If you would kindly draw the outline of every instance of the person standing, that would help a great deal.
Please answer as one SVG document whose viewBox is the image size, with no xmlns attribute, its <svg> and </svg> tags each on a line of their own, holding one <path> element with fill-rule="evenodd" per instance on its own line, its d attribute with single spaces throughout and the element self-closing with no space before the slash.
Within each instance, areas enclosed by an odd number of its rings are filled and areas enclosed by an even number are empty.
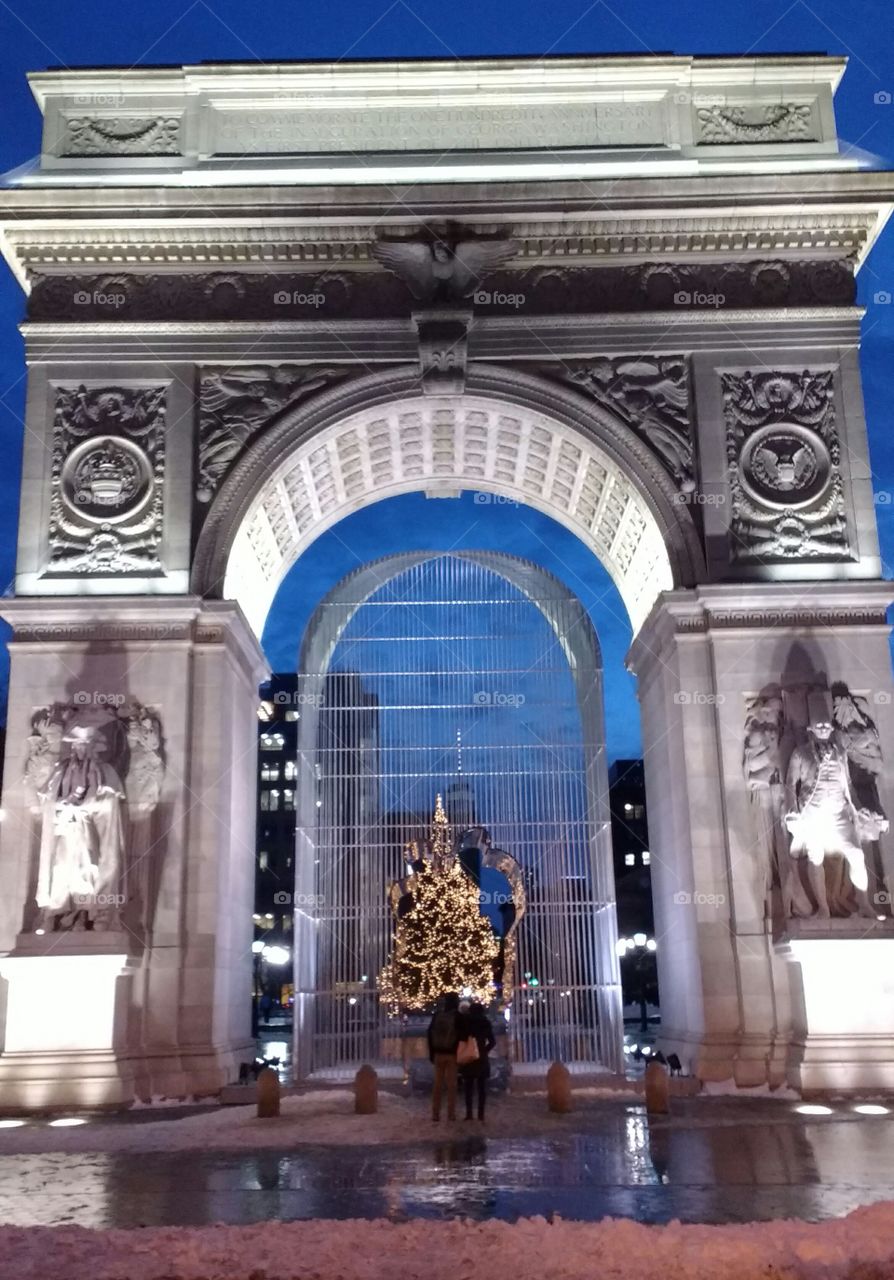
<svg viewBox="0 0 894 1280">
<path fill-rule="evenodd" d="M 457 1049 L 460 1038 L 461 1022 L 459 1010 L 459 999 L 457 993 L 448 993 L 441 998 L 428 1028 L 429 1055 L 434 1067 L 434 1077 L 432 1099 L 432 1120 L 437 1123 L 440 1119 L 441 1101 L 445 1082 L 447 1095 L 447 1121 L 456 1120 L 455 1112 L 457 1085 Z"/>
<path fill-rule="evenodd" d="M 466 1035 L 474 1038 L 477 1044 L 478 1056 L 476 1060 L 462 1065 L 459 1070 L 464 1085 L 466 1113 L 465 1117 L 467 1121 L 472 1119 L 473 1098 L 477 1089 L 477 1117 L 480 1122 L 485 1121 L 485 1109 L 488 1081 L 490 1074 L 489 1055 L 496 1043 L 491 1023 L 483 1006 L 478 1001 L 474 1001 L 464 1016 Z"/>
</svg>

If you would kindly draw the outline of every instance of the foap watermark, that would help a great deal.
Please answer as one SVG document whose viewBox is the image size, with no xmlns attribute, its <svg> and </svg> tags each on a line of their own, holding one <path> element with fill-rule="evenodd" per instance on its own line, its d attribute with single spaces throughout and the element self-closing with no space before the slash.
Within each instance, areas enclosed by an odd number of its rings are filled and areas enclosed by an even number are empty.
<svg viewBox="0 0 894 1280">
<path fill-rule="evenodd" d="M 725 894 L 719 894 L 698 892 L 678 891 L 673 896 L 673 902 L 677 905 L 691 905 L 715 907 L 722 907 L 726 902 Z"/>
<path fill-rule="evenodd" d="M 108 907 L 121 908 L 126 904 L 126 898 L 124 894 L 101 893 L 75 893 L 71 896 L 75 904 L 80 907 Z"/>
<path fill-rule="evenodd" d="M 876 907 L 890 907 L 892 904 L 892 896 L 890 892 L 886 890 L 879 890 L 873 894 L 873 902 Z"/>
<path fill-rule="evenodd" d="M 318 693 L 280 690 L 273 694 L 272 702 L 279 707 L 296 707 L 311 706 L 319 708 L 324 705 L 325 700 L 323 692 Z"/>
<path fill-rule="evenodd" d="M 723 293 L 705 292 L 697 290 L 677 290 L 673 296 L 673 302 L 675 306 L 686 306 L 706 308 L 719 308 L 725 305 L 726 297 Z"/>
<path fill-rule="evenodd" d="M 73 296 L 73 301 L 76 306 L 90 306 L 115 310 L 125 306 L 127 302 L 127 296 L 122 292 L 108 292 L 96 289 L 92 290 L 77 290 Z"/>
<path fill-rule="evenodd" d="M 479 706 L 520 707 L 525 703 L 525 694 L 514 692 L 479 690 L 472 694 L 472 705 Z"/>
<path fill-rule="evenodd" d="M 73 95 L 73 104 L 80 107 L 109 108 L 119 108 L 123 106 L 126 100 L 125 95 L 119 92 L 106 91 L 91 93 L 81 93 Z"/>
<path fill-rule="evenodd" d="M 892 92 L 888 90 L 878 90 L 873 95 L 873 103 L 877 105 L 891 106 L 892 102 Z"/>
<path fill-rule="evenodd" d="M 126 695 L 118 691 L 96 690 L 77 690 L 73 696 L 73 704 L 82 707 L 88 706 L 117 707 L 123 706 L 127 700 Z"/>
<path fill-rule="evenodd" d="M 273 904 L 279 906 L 294 906 L 297 910 L 316 907 L 321 908 L 324 904 L 325 899 L 323 894 L 295 894 L 285 891 L 278 891 L 273 894 Z"/>
<path fill-rule="evenodd" d="M 673 702 L 680 706 L 704 706 L 723 705 L 726 700 L 726 695 L 701 691 L 678 691 L 673 696 Z"/>
<path fill-rule="evenodd" d="M 873 302 L 877 305 L 890 305 L 892 302 L 892 293 L 887 290 L 878 290 L 873 293 Z"/>
<path fill-rule="evenodd" d="M 286 290 L 277 290 L 272 297 L 275 306 L 285 306 L 319 308 L 325 305 L 326 298 L 324 293 L 318 291 Z"/>
<path fill-rule="evenodd" d="M 512 894 L 507 891 L 491 891 L 479 890 L 479 904 L 485 906 L 510 906 L 514 905 L 514 900 Z"/>
<path fill-rule="evenodd" d="M 709 493 L 692 490 L 685 490 L 674 493 L 673 502 L 678 505 L 713 507 L 721 507 L 727 503 L 727 495 L 723 493 Z"/>
<path fill-rule="evenodd" d="M 883 506 L 892 505 L 894 502 L 894 491 L 881 489 L 874 492 L 873 497 L 875 505 Z"/>
<path fill-rule="evenodd" d="M 474 503 L 478 505 L 502 505 L 514 507 L 519 507 L 518 501 L 505 495 L 480 491 L 475 491 L 473 499 Z"/>
<path fill-rule="evenodd" d="M 712 94 L 701 92 L 695 92 L 683 90 L 679 90 L 673 94 L 673 102 L 677 105 L 690 105 L 696 108 L 705 108 L 725 106 L 727 101 L 726 95 L 716 93 Z"/>
<path fill-rule="evenodd" d="M 487 306 L 510 307 L 516 309 L 523 307 L 527 301 L 524 293 L 509 293 L 479 289 L 473 295 L 474 304 L 480 306 Z"/>
<path fill-rule="evenodd" d="M 875 692 L 872 696 L 872 702 L 878 706 L 884 706 L 891 705 L 892 701 L 892 693 L 886 690 L 881 690 Z"/>
</svg>

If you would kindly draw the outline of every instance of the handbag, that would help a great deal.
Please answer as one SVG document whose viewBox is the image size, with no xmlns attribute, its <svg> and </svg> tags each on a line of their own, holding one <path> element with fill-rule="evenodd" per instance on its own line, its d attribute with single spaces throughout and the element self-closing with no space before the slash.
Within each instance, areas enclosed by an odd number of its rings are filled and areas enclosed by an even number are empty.
<svg viewBox="0 0 894 1280">
<path fill-rule="evenodd" d="M 459 1066 L 470 1065 L 478 1061 L 480 1056 L 477 1040 L 473 1035 L 466 1038 L 466 1039 L 459 1041 L 457 1049 L 457 1061 Z"/>
</svg>

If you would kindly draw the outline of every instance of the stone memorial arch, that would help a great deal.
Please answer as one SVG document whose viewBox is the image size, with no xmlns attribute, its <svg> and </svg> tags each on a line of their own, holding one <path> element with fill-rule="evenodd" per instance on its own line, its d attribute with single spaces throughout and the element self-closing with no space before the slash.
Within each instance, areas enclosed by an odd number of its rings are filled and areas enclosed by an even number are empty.
<svg viewBox="0 0 894 1280">
<path fill-rule="evenodd" d="M 13 628 L 0 870 L 1 1096 L 5 1105 L 94 1103 L 217 1091 L 248 1052 L 257 683 L 267 670 L 257 637 L 282 575 L 319 532 L 359 506 L 411 489 L 442 496 L 471 489 L 508 495 L 561 519 L 607 566 L 631 615 L 649 798 L 664 1044 L 703 1078 L 847 1088 L 894 1084 L 890 833 L 894 717 L 889 639 L 860 385 L 855 275 L 891 210 L 892 175 L 862 172 L 838 149 L 833 106 L 840 58 L 557 58 L 54 71 L 31 77 L 44 122 L 41 160 L 10 175 L 0 194 L 0 247 L 27 296 L 25 452 L 16 583 L 1 612 Z"/>
</svg>

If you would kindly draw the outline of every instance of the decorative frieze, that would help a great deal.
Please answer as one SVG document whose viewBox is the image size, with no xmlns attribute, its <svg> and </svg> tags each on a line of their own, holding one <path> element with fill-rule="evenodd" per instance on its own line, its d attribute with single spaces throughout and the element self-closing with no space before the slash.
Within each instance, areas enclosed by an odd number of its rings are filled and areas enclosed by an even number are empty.
<svg viewBox="0 0 894 1280">
<path fill-rule="evenodd" d="M 63 157 L 175 156 L 180 154 L 181 148 L 179 140 L 181 121 L 179 116 L 133 116 L 79 115 L 66 118 L 61 153 Z"/>
<path fill-rule="evenodd" d="M 419 300 L 432 301 L 442 292 L 456 300 L 468 292 L 474 312 L 483 316 L 610 313 L 667 310 L 683 315 L 747 308 L 776 308 L 784 306 L 847 306 L 856 300 L 852 264 L 842 259 L 812 261 L 771 259 L 683 263 L 652 261 L 626 266 L 537 266 L 523 271 L 524 262 L 513 259 L 512 269 L 499 268 L 512 255 L 506 241 L 491 241 L 504 256 L 489 264 L 476 258 L 475 269 L 445 261 L 443 278 L 435 275 L 434 260 L 427 245 L 390 242 L 381 249 L 380 258 L 387 271 L 353 270 L 272 274 L 237 270 L 179 274 L 129 273 L 75 276 L 35 275 L 29 305 L 30 321 L 199 321 L 237 319 L 311 322 L 409 315 Z M 485 288 L 476 286 L 486 276 Z"/>
<path fill-rule="evenodd" d="M 74 387 L 56 387 L 55 395 L 48 565 L 45 576 L 64 574 L 95 576 L 145 575 L 162 572 L 158 551 L 162 536 L 165 445 L 165 387 Z"/>
<path fill-rule="evenodd" d="M 816 142 L 819 137 L 816 125 L 814 109 L 809 103 L 766 103 L 726 105 L 712 104 L 697 108 L 695 113 L 698 125 L 697 140 L 699 144 L 759 144 L 793 142 Z"/>
<path fill-rule="evenodd" d="M 726 429 L 731 505 L 730 530 L 732 561 L 746 564 L 810 560 L 839 560 L 851 558 L 845 514 L 844 487 L 840 471 L 840 443 L 835 420 L 833 371 L 829 370 L 723 373 L 721 380 Z"/>
</svg>

